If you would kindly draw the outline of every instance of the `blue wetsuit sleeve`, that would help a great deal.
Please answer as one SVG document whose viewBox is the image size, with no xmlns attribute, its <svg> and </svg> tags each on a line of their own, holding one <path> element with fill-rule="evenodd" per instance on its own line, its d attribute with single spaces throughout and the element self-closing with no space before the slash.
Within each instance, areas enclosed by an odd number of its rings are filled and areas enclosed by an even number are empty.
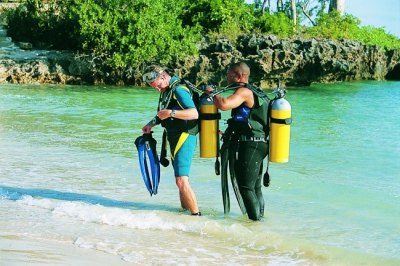
<svg viewBox="0 0 400 266">
<path fill-rule="evenodd" d="M 182 109 L 196 108 L 196 107 L 193 101 L 190 93 L 188 89 L 180 87 L 178 87 L 175 92 L 175 96 L 179 106 Z"/>
</svg>

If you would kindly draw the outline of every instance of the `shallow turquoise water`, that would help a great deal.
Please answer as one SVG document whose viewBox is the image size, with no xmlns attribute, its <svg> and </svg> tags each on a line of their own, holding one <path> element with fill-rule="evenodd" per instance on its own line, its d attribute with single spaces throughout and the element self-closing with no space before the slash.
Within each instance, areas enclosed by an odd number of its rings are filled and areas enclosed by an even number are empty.
<svg viewBox="0 0 400 266">
<path fill-rule="evenodd" d="M 162 263 L 176 265 L 302 265 L 306 264 L 345 265 L 398 265 L 400 261 L 400 196 L 399 171 L 400 147 L 398 118 L 400 114 L 400 82 L 353 82 L 289 89 L 286 98 L 292 105 L 293 122 L 291 130 L 290 161 L 285 164 L 270 163 L 272 186 L 263 189 L 266 205 L 266 218 L 260 222 L 252 222 L 242 215 L 236 203 L 232 198 L 230 214 L 224 217 L 220 187 L 220 177 L 214 174 L 214 159 L 202 159 L 196 151 L 191 179 L 203 216 L 194 218 L 181 210 L 171 167 L 161 169 L 161 182 L 158 195 L 150 197 L 142 181 L 134 141 L 141 133 L 141 128 L 155 113 L 158 97 L 157 91 L 145 88 L 17 85 L 0 85 L 0 211 L 4 214 L 0 226 L 1 235 L 17 235 L 39 240 L 62 241 L 88 248 L 103 250 L 139 265 Z M 155 128 L 155 137 L 161 143 L 161 128 Z M 222 120 L 220 126 L 223 131 L 225 126 Z"/>
</svg>

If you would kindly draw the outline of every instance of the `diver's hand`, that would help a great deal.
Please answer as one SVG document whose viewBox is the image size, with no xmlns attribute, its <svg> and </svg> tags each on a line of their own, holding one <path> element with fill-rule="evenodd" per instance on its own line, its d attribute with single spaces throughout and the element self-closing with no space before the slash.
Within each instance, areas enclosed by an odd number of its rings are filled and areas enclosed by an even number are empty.
<svg viewBox="0 0 400 266">
<path fill-rule="evenodd" d="M 158 118 L 157 116 L 159 115 L 157 115 L 142 128 L 142 132 L 145 134 L 149 134 L 152 133 L 151 129 L 158 124 L 159 124 L 158 122 Z"/>
<path fill-rule="evenodd" d="M 152 127 L 148 124 L 147 124 L 142 128 L 142 132 L 145 134 L 150 134 L 151 133 L 151 129 Z"/>
<path fill-rule="evenodd" d="M 151 131 L 152 127 L 154 127 L 156 124 L 156 118 L 154 118 L 146 124 L 142 129 L 142 132 L 145 134 L 149 134 L 153 131 Z"/>
<path fill-rule="evenodd" d="M 215 88 L 211 86 L 206 86 L 204 90 L 203 89 L 204 93 L 205 94 L 208 96 L 213 92 L 214 92 Z"/>
<path fill-rule="evenodd" d="M 158 111 L 157 116 L 157 117 L 162 120 L 163 120 L 168 118 L 172 116 L 171 115 L 172 110 L 170 109 L 165 109 Z"/>
<path fill-rule="evenodd" d="M 145 134 L 150 134 L 151 132 L 151 127 L 148 125 L 146 125 L 142 128 L 142 132 Z"/>
</svg>

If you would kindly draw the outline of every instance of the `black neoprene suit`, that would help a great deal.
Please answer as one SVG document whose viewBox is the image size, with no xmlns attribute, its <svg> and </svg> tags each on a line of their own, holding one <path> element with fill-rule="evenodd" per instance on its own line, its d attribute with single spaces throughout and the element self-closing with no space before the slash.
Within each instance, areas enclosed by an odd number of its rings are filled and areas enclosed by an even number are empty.
<svg viewBox="0 0 400 266">
<path fill-rule="evenodd" d="M 235 172 L 238 185 L 249 219 L 254 220 L 259 220 L 264 214 L 264 201 L 261 188 L 263 161 L 268 154 L 268 145 L 265 141 L 268 136 L 268 130 L 265 126 L 269 123 L 267 118 L 268 110 L 268 103 L 261 104 L 263 100 L 258 98 L 253 91 L 254 103 L 252 108 L 247 107 L 243 104 L 233 109 L 231 113 L 232 118 L 228 123 L 229 130 L 235 134 L 239 140 L 238 157 L 235 163 Z"/>
<path fill-rule="evenodd" d="M 249 219 L 258 220 L 264 215 L 264 200 L 261 189 L 262 182 L 263 159 L 268 155 L 268 144 L 261 141 L 242 141 L 239 143 L 238 154 L 238 159 L 235 164 L 235 170 L 240 192 L 244 202 Z"/>
</svg>

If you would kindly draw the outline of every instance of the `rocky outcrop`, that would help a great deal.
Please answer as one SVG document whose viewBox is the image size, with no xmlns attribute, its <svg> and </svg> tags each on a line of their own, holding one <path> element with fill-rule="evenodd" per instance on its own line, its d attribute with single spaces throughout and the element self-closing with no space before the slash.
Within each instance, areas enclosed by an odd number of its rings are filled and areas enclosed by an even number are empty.
<svg viewBox="0 0 400 266">
<path fill-rule="evenodd" d="M 360 80 L 383 80 L 387 79 L 400 80 L 400 50 L 385 51 L 381 48 L 376 46 L 367 46 L 360 42 L 344 40 L 338 41 L 323 39 L 286 38 L 282 39 L 272 35 L 241 35 L 233 45 L 228 39 L 222 38 L 212 42 L 204 38 L 202 42 L 198 44 L 200 55 L 188 58 L 170 65 L 171 70 L 180 76 L 193 81 L 208 80 L 219 86 L 224 85 L 226 78 L 226 69 L 232 62 L 245 61 L 251 68 L 250 82 L 265 88 L 276 86 L 279 78 L 282 87 L 307 86 L 313 83 L 325 83 Z M 107 73 L 98 69 L 86 60 L 68 51 L 24 50 L 14 44 L 10 43 L 10 47 L 0 50 L 0 83 L 52 83 L 75 84 L 100 84 L 107 83 L 131 85 L 142 85 L 140 77 L 142 73 L 137 70 L 121 74 L 111 70 Z M 0 32 L 0 37 L 6 38 L 4 33 Z"/>
<path fill-rule="evenodd" d="M 34 50 L 31 43 L 13 43 L 10 37 L 7 37 L 6 31 L 0 24 L 0 84 L 10 83 L 19 84 L 24 84 L 37 83 L 44 84 L 48 83 L 79 84 L 85 83 L 85 79 L 91 75 L 87 68 L 83 65 L 82 60 L 78 59 L 76 55 L 69 51 Z"/>
<path fill-rule="evenodd" d="M 224 37 L 212 42 L 206 37 L 198 44 L 199 56 L 187 58 L 183 60 L 169 64 L 170 70 L 182 77 L 195 81 L 207 80 L 220 86 L 225 84 L 227 66 L 234 62 L 245 61 L 251 68 L 250 82 L 265 88 L 270 87 L 276 87 L 278 78 L 284 87 L 307 86 L 313 83 L 325 83 L 361 80 L 400 80 L 400 49 L 386 51 L 377 46 L 368 46 L 360 42 L 345 40 L 338 41 L 334 40 L 313 38 L 307 39 L 299 37 L 295 38 L 282 38 L 272 35 L 262 35 L 253 34 L 239 36 L 234 43 Z M 31 50 L 35 47 L 27 43 L 13 44 L 1 25 L 5 23 L 4 14 L 0 11 L 0 83 L 54 83 L 77 84 L 109 84 L 143 85 L 141 79 L 142 74 L 139 69 L 114 70 L 98 69 L 96 63 L 86 56 L 81 56 L 68 51 Z M 15 8 L 16 3 L 2 3 L 0 9 Z"/>
<path fill-rule="evenodd" d="M 35 56 L 21 56 L 11 57 L 7 56 L 1 59 L 0 60 L 0 83 L 27 84 L 35 83 L 44 84 L 50 83 L 51 84 L 56 84 L 60 83 L 65 84 L 82 84 L 84 81 L 79 73 L 75 73 L 69 70 L 74 63 L 74 56 L 71 52 L 49 51 L 42 51 Z"/>
<path fill-rule="evenodd" d="M 400 49 L 392 50 L 387 52 L 377 46 L 366 46 L 364 43 L 346 40 L 339 41 L 324 39 L 318 39 L 290 38 L 282 39 L 272 35 L 246 35 L 239 37 L 235 45 L 231 44 L 229 40 L 221 39 L 213 43 L 203 42 L 200 47 L 200 56 L 189 66 L 190 78 L 200 80 L 211 80 L 217 84 L 224 83 L 227 66 L 233 62 L 244 61 L 251 67 L 251 82 L 266 88 L 276 84 L 276 79 L 280 79 L 283 86 L 307 86 L 313 83 L 325 83 L 360 80 L 382 80 L 389 79 L 400 80 Z M 177 68 L 184 68 L 187 62 Z"/>
</svg>

